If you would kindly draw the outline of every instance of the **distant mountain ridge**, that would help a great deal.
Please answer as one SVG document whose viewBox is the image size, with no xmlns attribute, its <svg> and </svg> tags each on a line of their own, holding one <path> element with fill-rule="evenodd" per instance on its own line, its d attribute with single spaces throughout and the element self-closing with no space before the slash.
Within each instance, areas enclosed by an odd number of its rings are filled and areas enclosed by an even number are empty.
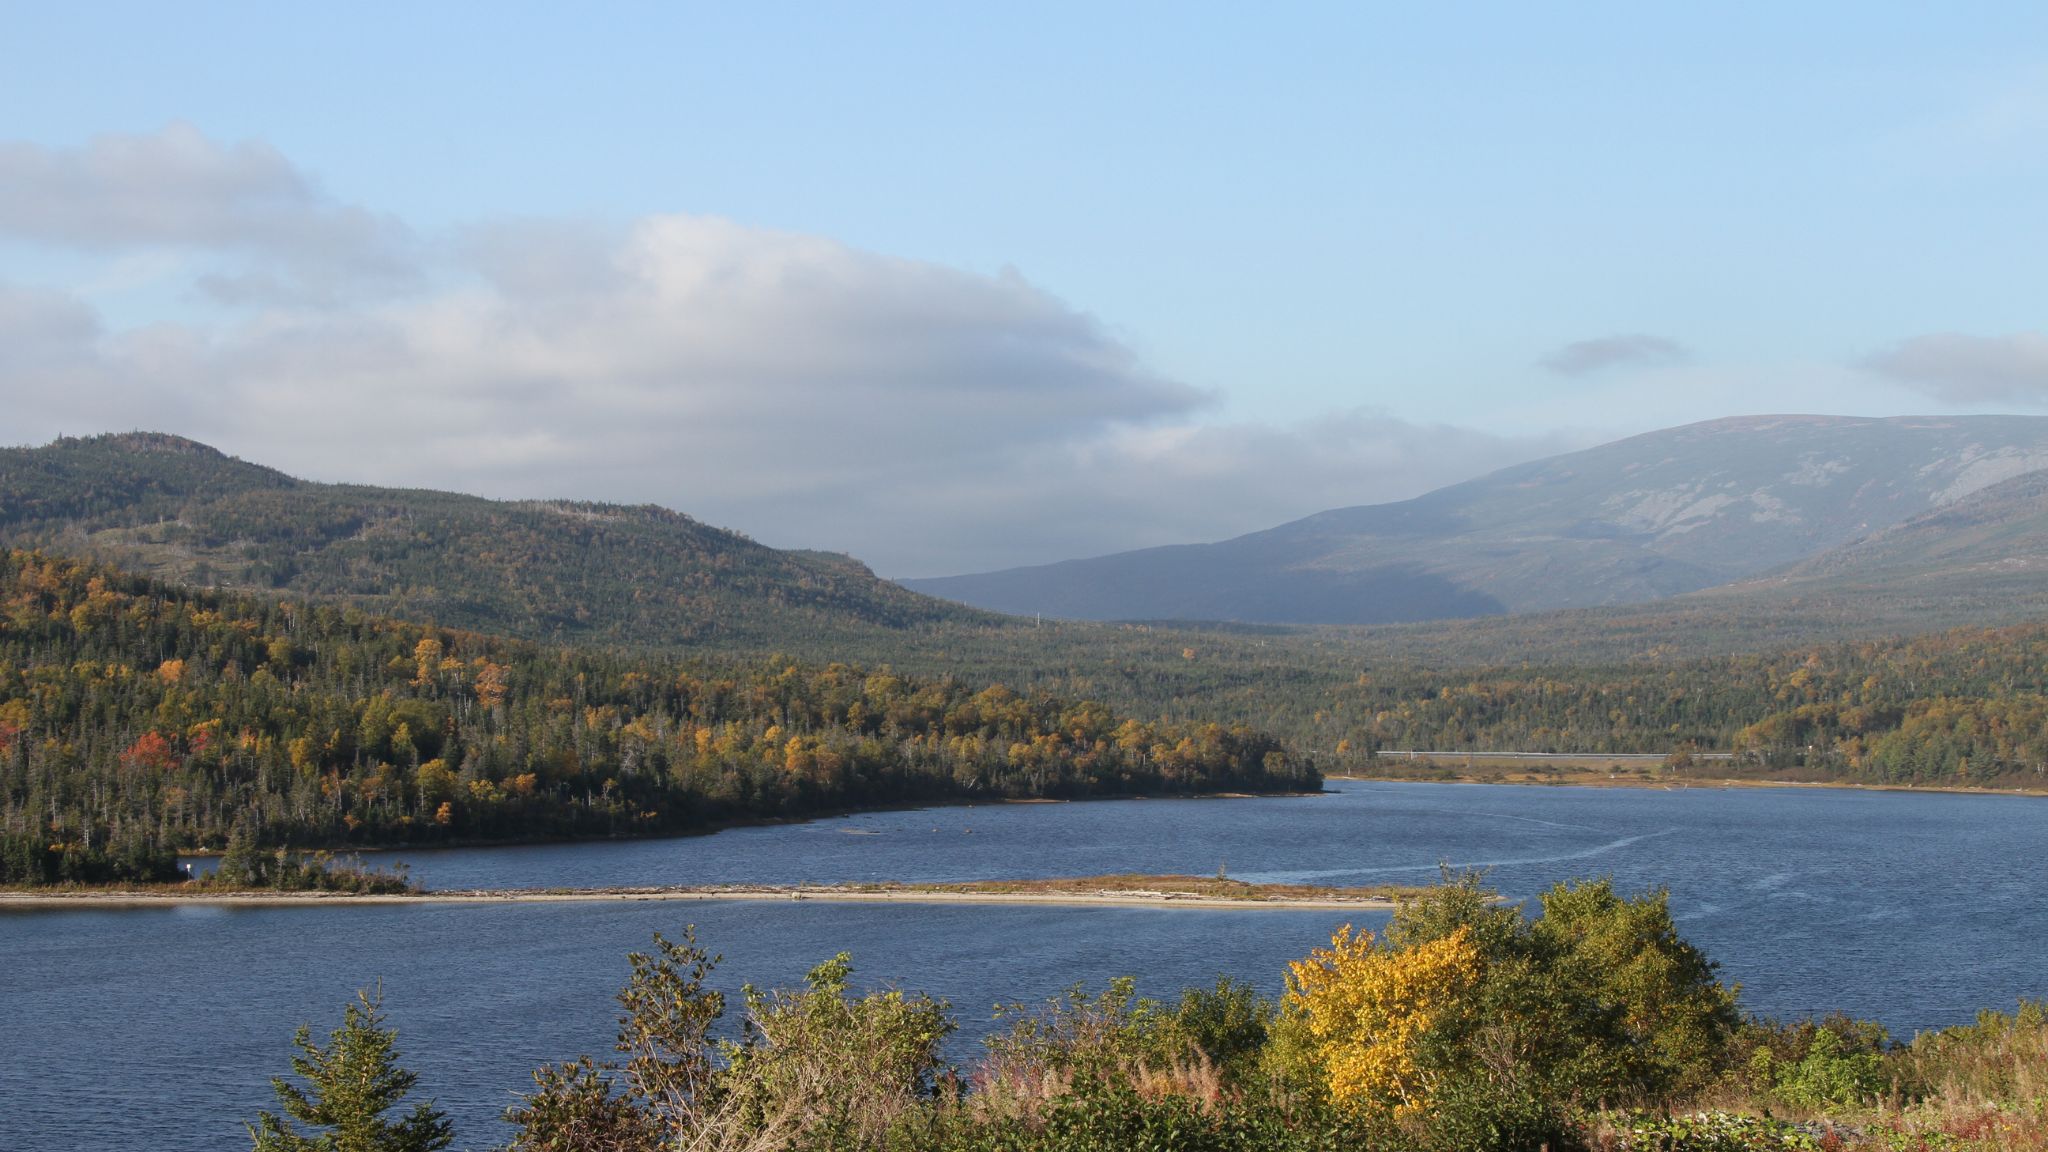
<svg viewBox="0 0 2048 1152">
<path fill-rule="evenodd" d="M 888 629 L 988 619 L 981 613 L 905 590 L 844 555 L 775 549 L 664 508 L 561 501 L 498 501 L 452 493 L 306 482 L 181 437 L 147 432 L 64 439 L 39 448 L 0 449 L 0 542 L 98 558 L 128 569 L 178 581 L 339 599 L 417 619 L 517 636 L 665 647 L 710 640 L 737 647 L 862 628 Z"/>
<path fill-rule="evenodd" d="M 1731 593 L 1754 589 L 1797 589 L 1850 582 L 1897 587 L 1939 581 L 1954 584 L 1974 578 L 2004 578 L 2032 574 L 2048 578 L 2048 470 L 2026 473 L 1979 490 L 1941 507 L 1755 579 L 1730 586 Z"/>
<path fill-rule="evenodd" d="M 1881 419 L 1795 415 L 1731 418 L 1655 432 L 1507 469 L 1405 501 L 1333 510 L 1219 543 L 1169 547 L 990 573 L 901 582 L 911 589 L 996 611 L 1102 620 L 1228 620 L 1275 623 L 1376 624 L 1642 603 L 1738 581 L 1825 553 L 1944 507 L 2005 481 L 2048 469 L 2048 417 L 1908 417 Z"/>
</svg>

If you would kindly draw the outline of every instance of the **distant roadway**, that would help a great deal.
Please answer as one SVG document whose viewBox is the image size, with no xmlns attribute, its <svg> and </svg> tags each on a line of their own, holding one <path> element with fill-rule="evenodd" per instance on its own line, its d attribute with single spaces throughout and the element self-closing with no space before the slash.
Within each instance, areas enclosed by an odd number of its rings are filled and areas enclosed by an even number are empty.
<svg viewBox="0 0 2048 1152">
<path fill-rule="evenodd" d="M 1414 759 L 1475 759 L 1519 761 L 1587 761 L 1662 763 L 1670 755 L 1663 753 L 1586 753 L 1397 750 L 1381 749 L 1374 753 L 1375 757 Z M 1732 760 L 1735 754 L 1727 752 L 1691 752 L 1694 760 Z"/>
</svg>

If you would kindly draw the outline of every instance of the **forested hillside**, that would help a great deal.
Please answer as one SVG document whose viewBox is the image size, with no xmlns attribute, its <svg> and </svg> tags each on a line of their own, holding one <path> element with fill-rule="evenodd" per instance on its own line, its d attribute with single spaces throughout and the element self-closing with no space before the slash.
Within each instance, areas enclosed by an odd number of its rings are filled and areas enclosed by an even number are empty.
<svg viewBox="0 0 2048 1152">
<path fill-rule="evenodd" d="M 1177 629 L 1061 623 L 1034 630 L 957 630 L 897 640 L 889 656 L 902 669 L 951 666 L 961 674 L 1087 697 L 1145 714 L 1246 724 L 1274 733 L 1330 771 L 1370 772 L 1373 749 L 1667 754 L 1684 750 L 1740 752 L 1737 770 L 1791 778 L 1889 783 L 2048 787 L 2048 624 L 1953 629 L 1917 635 L 1783 644 L 1762 652 L 1694 656 L 1682 638 L 1717 617 L 1665 617 L 1634 659 L 1571 659 L 1568 646 L 1549 658 L 1480 662 L 1461 644 L 1461 663 L 1439 662 L 1426 634 L 1412 647 L 1339 630 Z M 1726 775 L 1732 766 L 1717 762 L 1698 771 Z"/>
<path fill-rule="evenodd" d="M 71 552 L 123 556 L 181 584 L 233 585 L 235 611 L 271 639 L 311 626 L 349 655 L 350 675 L 367 664 L 359 645 L 438 640 L 469 670 L 448 681 L 348 684 L 328 698 L 349 714 L 280 721 L 296 741 L 323 724 L 331 760 L 252 787 L 288 798 L 315 776 L 436 763 L 458 773 L 503 733 L 518 750 L 478 762 L 492 786 L 549 773 L 503 760 L 619 763 L 619 773 L 555 769 L 557 791 L 584 789 L 599 801 L 577 807 L 463 790 L 444 825 L 413 791 L 367 780 L 326 809 L 300 799 L 262 817 L 274 835 L 321 841 L 612 832 L 650 823 L 631 803 L 640 753 L 632 740 L 591 747 L 544 702 L 676 716 L 704 707 L 694 699 L 574 692 L 540 674 L 542 651 L 424 623 L 455 624 L 547 644 L 567 635 L 614 649 L 573 655 L 588 684 L 636 667 L 748 685 L 797 661 L 808 699 L 841 691 L 810 682 L 835 664 L 883 665 L 948 699 L 995 682 L 1042 699 L 1080 700 L 1190 732 L 1242 726 L 1338 770 L 1365 770 L 1372 750 L 1615 752 L 1742 751 L 1745 769 L 1816 778 L 1962 783 L 2039 781 L 2042 642 L 2035 626 L 1929 634 L 1960 623 L 2040 619 L 2048 610 L 2034 566 L 2012 562 L 2037 540 L 2038 479 L 2011 480 L 1766 581 L 1646 605 L 1385 628 L 1036 623 L 957 610 L 879 582 L 847 559 L 775 551 L 662 510 L 500 503 L 458 496 L 306 484 L 177 438 L 130 434 L 0 454 L 0 530 Z M 690 804 L 657 810 L 662 829 L 791 805 L 854 803 L 897 794 L 870 780 L 831 798 L 730 799 L 697 781 Z M 212 781 L 184 795 L 200 808 L 145 838 L 160 845 L 223 836 L 243 807 L 243 783 Z M 494 665 L 526 667 L 524 712 L 492 718 L 492 741 L 473 741 L 478 647 Z M 385 692 L 433 708 L 398 755 L 362 732 L 369 700 Z M 266 656 L 195 664 L 266 673 L 286 690 L 336 689 L 339 664 L 276 666 Z M 234 694 L 191 704 L 160 732 L 182 764 L 207 706 L 239 731 L 246 705 Z M 147 683 L 174 653 L 118 651 L 107 660 Z M 12 670 L 51 663 L 59 639 L 9 634 L 9 642 L 54 645 L 13 657 Z M 1903 562 L 1924 554 L 1940 578 L 1891 578 Z M 805 725 L 860 730 L 847 714 L 808 715 Z M 422 726 L 456 733 L 456 755 L 436 750 Z M 184 604 L 187 593 L 152 587 L 149 597 Z M 376 668 L 413 654 L 377 650 Z"/>
<path fill-rule="evenodd" d="M 0 883 L 161 873 L 165 850 L 222 845 L 236 828 L 260 842 L 304 846 L 676 832 L 742 819 L 790 816 L 868 804 L 952 799 L 1314 788 L 1320 777 L 1270 737 L 1242 726 L 1158 724 L 1119 715 L 1100 704 L 835 664 L 639 658 L 589 650 L 544 647 L 378 617 L 350 607 L 180 590 L 96 566 L 16 551 L 0 560 Z"/>
<path fill-rule="evenodd" d="M 777 550 L 658 506 L 627 507 L 563 501 L 504 502 L 448 493 L 304 482 L 171 435 L 133 433 L 63 440 L 35 449 L 0 449 L 0 542 L 96 559 L 182 583 L 345 600 L 382 613 L 540 640 L 593 641 L 660 647 L 702 643 L 771 647 L 806 638 L 833 639 L 860 632 L 992 620 L 986 614 L 905 591 L 843 555 Z"/>
<path fill-rule="evenodd" d="M 1385 747 L 1480 750 L 1667 752 L 1689 748 L 1737 751 L 1746 766 L 1802 770 L 1807 778 L 1887 783 L 2048 787 L 2048 628 L 2032 625 L 1999 630 L 1965 629 L 1907 640 L 1827 645 L 1764 656 L 1707 660 L 1660 668 L 1505 670 L 1478 675 L 1417 672 L 1364 675 L 1334 699 L 1329 714 L 1332 730 Z"/>
</svg>

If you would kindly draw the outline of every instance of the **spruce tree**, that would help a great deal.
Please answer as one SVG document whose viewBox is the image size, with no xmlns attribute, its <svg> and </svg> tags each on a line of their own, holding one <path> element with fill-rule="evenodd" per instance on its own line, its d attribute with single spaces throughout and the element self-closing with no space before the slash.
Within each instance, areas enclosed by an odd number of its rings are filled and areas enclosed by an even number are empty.
<svg viewBox="0 0 2048 1152">
<path fill-rule="evenodd" d="M 249 1129 L 256 1152 L 438 1152 L 453 1143 L 453 1124 L 429 1103 L 417 1102 L 396 1124 L 384 1118 L 415 1086 L 417 1075 L 396 1065 L 395 1029 L 382 1027 L 381 990 L 357 992 L 357 1003 L 347 1005 L 342 1026 L 331 1033 L 326 1047 L 312 1043 L 310 1026 L 300 1026 L 293 1041 L 301 1051 L 292 1058 L 293 1070 L 307 1084 L 303 1088 L 276 1077 L 271 1082 L 286 1116 L 265 1112 Z"/>
</svg>

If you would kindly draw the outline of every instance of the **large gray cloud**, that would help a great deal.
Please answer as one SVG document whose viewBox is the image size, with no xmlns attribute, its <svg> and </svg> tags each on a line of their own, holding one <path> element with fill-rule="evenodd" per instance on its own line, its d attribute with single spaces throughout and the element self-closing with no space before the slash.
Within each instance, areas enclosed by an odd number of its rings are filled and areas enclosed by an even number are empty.
<svg viewBox="0 0 2048 1152">
<path fill-rule="evenodd" d="M 20 443 L 111 427 L 171 430 L 310 478 L 452 488 L 502 496 L 564 496 L 664 504 L 779 544 L 851 551 L 891 575 L 941 574 L 1234 534 L 1325 508 L 1399 497 L 1575 443 L 1508 439 L 1355 411 L 1296 427 L 1212 419 L 1209 394 L 1156 374 L 1099 322 L 1012 272 L 983 275 L 709 217 L 669 215 L 612 228 L 561 221 L 499 222 L 438 245 L 427 288 L 320 308 L 255 301 L 222 319 L 112 328 L 78 298 L 52 289 L 0 288 L 0 435 Z M 298 194 L 307 182 L 260 148 L 219 168 L 243 174 L 171 214 L 172 223 L 129 218 L 98 240 L 87 222 L 48 208 L 10 216 L 15 232 L 119 252 L 123 243 L 220 247 L 254 187 L 270 187 L 316 221 L 355 211 Z M 291 275 L 311 241 L 282 225 L 245 245 L 250 276 Z M 234 159 L 237 150 L 205 147 L 194 154 Z"/>
<path fill-rule="evenodd" d="M 325 300 L 367 289 L 383 290 L 409 282 L 418 274 L 416 244 L 409 230 L 393 218 L 331 200 L 314 181 L 275 149 L 260 143 L 222 144 L 188 125 L 176 124 L 153 134 L 106 134 L 77 149 L 53 149 L 22 142 L 0 142 L 0 236 L 97 252 L 168 246 L 263 262 L 259 268 L 232 262 L 207 269 L 196 286 L 214 296 L 234 303 Z"/>
<path fill-rule="evenodd" d="M 2017 402 L 2031 405 L 2048 402 L 2048 335 L 2031 332 L 1989 337 L 1952 333 L 1929 334 L 1909 339 L 1863 361 L 1863 367 L 1940 400 L 1961 404 Z"/>
<path fill-rule="evenodd" d="M 1538 362 L 1540 366 L 1560 375 L 1585 376 L 1616 367 L 1644 367 L 1669 365 L 1687 360 L 1690 354 L 1684 346 L 1668 338 L 1643 334 L 1630 334 L 1583 340 L 1567 344 L 1542 357 Z"/>
</svg>

